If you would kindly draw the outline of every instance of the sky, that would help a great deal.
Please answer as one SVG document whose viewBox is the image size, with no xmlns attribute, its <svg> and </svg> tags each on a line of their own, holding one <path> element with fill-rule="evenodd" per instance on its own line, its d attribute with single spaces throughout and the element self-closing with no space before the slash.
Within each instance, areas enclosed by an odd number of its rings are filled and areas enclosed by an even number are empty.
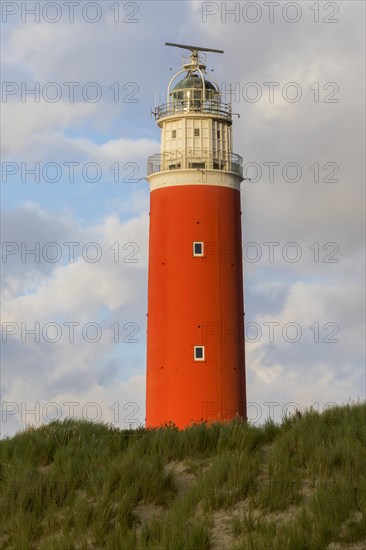
<svg viewBox="0 0 366 550">
<path fill-rule="evenodd" d="M 71 2 L 2 2 L 2 13 L 2 265 L 1 437 L 32 426 L 71 416 L 112 423 L 121 428 L 145 424 L 146 337 L 149 191 L 147 180 L 147 156 L 160 152 L 160 131 L 150 113 L 153 106 L 164 102 L 169 80 L 182 63 L 182 50 L 163 46 L 167 41 L 225 50 L 223 55 L 209 54 L 207 61 L 227 102 L 232 88 L 234 151 L 243 157 L 246 180 L 241 184 L 248 417 L 256 426 L 270 417 L 278 421 L 287 413 L 312 407 L 316 409 L 366 399 L 365 344 L 365 193 L 364 188 L 365 112 L 365 5 L 362 1 L 313 2 L 88 1 Z"/>
</svg>

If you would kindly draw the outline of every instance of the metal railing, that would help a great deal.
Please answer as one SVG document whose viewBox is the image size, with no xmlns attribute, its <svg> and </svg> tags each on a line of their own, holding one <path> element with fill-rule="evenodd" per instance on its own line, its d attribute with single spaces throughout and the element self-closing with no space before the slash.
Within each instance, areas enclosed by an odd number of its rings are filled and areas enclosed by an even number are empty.
<svg viewBox="0 0 366 550">
<path fill-rule="evenodd" d="M 188 152 L 185 156 L 176 152 L 172 153 L 156 154 L 148 157 L 148 175 L 163 171 L 186 169 L 213 170 L 229 172 L 233 172 L 243 177 L 243 159 L 239 154 L 232 153 L 225 157 L 215 154 L 192 152 Z"/>
<path fill-rule="evenodd" d="M 152 111 L 156 120 L 169 116 L 177 114 L 194 113 L 206 113 L 221 116 L 231 120 L 232 118 L 232 110 L 229 104 L 198 100 L 196 99 L 189 100 L 184 100 L 171 103 L 163 104 L 157 107 Z"/>
</svg>

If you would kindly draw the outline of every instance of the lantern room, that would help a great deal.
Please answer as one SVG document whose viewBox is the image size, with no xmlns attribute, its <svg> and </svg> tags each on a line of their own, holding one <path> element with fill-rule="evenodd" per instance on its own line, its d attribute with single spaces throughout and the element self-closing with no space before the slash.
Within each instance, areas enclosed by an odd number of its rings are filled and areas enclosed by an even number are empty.
<svg viewBox="0 0 366 550">
<path fill-rule="evenodd" d="M 186 112 L 190 111 L 197 112 L 211 108 L 218 109 L 220 105 L 220 94 L 215 85 L 201 75 L 194 73 L 189 73 L 185 78 L 177 83 L 169 94 L 170 98 L 170 102 L 175 112 Z"/>
</svg>

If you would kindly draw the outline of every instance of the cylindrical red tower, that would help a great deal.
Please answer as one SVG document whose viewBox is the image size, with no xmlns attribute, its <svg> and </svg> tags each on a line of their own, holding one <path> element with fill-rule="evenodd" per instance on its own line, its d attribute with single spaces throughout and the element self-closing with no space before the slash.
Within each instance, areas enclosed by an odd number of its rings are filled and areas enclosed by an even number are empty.
<svg viewBox="0 0 366 550">
<path fill-rule="evenodd" d="M 189 61 L 170 81 L 167 96 L 167 103 L 155 109 L 155 117 L 162 130 L 161 154 L 149 158 L 148 179 L 150 186 L 150 223 L 148 301 L 146 424 L 151 427 L 173 422 L 180 428 L 202 421 L 223 421 L 238 416 L 246 418 L 243 288 L 240 189 L 242 178 L 242 158 L 232 153 L 231 106 L 222 103 L 218 86 L 208 77 L 198 51 L 206 51 L 196 47 L 184 46 L 192 51 Z M 184 71 L 186 76 L 172 88 L 173 80 Z"/>
</svg>

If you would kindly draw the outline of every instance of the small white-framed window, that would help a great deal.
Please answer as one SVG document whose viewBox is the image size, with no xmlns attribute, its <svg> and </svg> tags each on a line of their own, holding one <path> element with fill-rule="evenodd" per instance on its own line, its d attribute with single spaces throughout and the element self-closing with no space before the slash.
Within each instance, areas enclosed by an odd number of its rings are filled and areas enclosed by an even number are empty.
<svg viewBox="0 0 366 550">
<path fill-rule="evenodd" d="M 172 139 L 175 139 L 176 137 L 176 132 L 177 134 L 176 130 L 172 130 Z"/>
<path fill-rule="evenodd" d="M 221 139 L 221 130 L 217 130 L 217 139 Z"/>
<path fill-rule="evenodd" d="M 194 128 L 194 135 L 195 137 L 199 137 L 200 135 L 200 129 L 198 128 Z"/>
<path fill-rule="evenodd" d="M 193 256 L 196 257 L 203 257 L 204 255 L 204 243 L 202 242 L 193 242 Z"/>
<path fill-rule="evenodd" d="M 205 361 L 205 347 L 203 346 L 194 346 L 194 361 Z"/>
</svg>

